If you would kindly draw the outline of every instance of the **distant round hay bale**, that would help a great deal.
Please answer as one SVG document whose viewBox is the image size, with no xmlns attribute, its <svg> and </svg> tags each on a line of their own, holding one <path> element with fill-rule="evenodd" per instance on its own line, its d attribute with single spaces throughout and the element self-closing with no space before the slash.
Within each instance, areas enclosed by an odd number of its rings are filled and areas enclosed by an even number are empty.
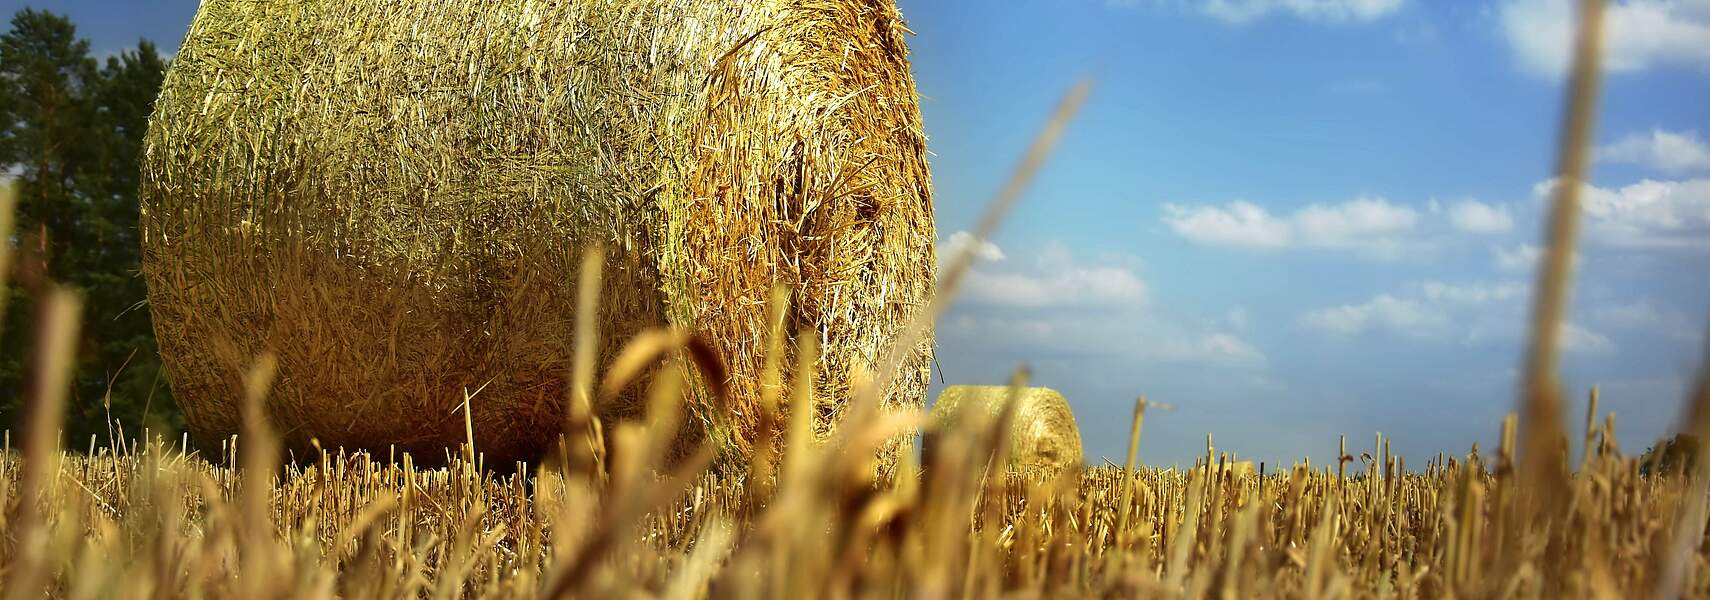
<svg viewBox="0 0 1710 600">
<path fill-rule="evenodd" d="M 1220 477 L 1228 477 L 1239 479 L 1257 475 L 1257 470 L 1252 461 L 1234 461 L 1232 462 L 1221 462 L 1216 466 L 1201 466 L 1195 469 L 1201 473 L 1212 473 Z"/>
<path fill-rule="evenodd" d="M 560 431 L 570 356 L 577 263 L 591 243 L 607 247 L 601 311 L 602 365 L 638 330 L 665 324 L 700 331 L 729 361 L 734 407 L 714 408 L 705 381 L 690 387 L 688 423 L 724 450 L 746 451 L 755 421 L 767 299 L 777 283 L 795 290 L 788 329 L 812 328 L 822 340 L 817 412 L 837 419 L 856 363 L 875 370 L 907 318 L 927 301 L 935 274 L 931 196 L 916 94 L 906 57 L 905 27 L 892 0 L 661 0 L 528 2 L 477 0 L 204 0 L 165 80 L 146 138 L 142 195 L 143 267 L 161 353 L 192 432 L 206 449 L 239 430 L 239 374 L 264 350 L 278 354 L 280 370 L 267 407 L 289 447 L 399 448 L 431 460 L 465 438 L 459 404 L 472 391 L 475 444 L 491 464 L 539 456 Z M 911 349 L 885 405 L 923 405 L 931 341 Z M 634 416 L 635 401 L 598 408 L 607 420 Z"/>
<path fill-rule="evenodd" d="M 1010 428 L 1009 469 L 1022 472 L 1033 471 L 1057 472 L 1067 467 L 1077 467 L 1083 463 L 1082 440 L 1071 409 L 1062 394 L 1050 388 L 1028 387 L 1020 390 Z M 1010 387 L 1003 386 L 955 385 L 945 388 L 938 396 L 931 409 L 931 415 L 941 431 L 963 426 L 977 416 L 982 422 L 989 423 L 999 418 L 1010 393 Z M 929 465 L 941 437 L 934 433 L 924 444 L 924 459 Z"/>
</svg>

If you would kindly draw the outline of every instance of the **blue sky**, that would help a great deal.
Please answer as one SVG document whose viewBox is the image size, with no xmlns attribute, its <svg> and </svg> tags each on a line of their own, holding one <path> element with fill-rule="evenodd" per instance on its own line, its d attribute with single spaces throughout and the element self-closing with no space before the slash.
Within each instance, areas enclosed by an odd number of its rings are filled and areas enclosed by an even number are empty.
<svg viewBox="0 0 1710 600">
<path fill-rule="evenodd" d="M 1121 460 L 1133 398 L 1139 393 L 1176 407 L 1149 417 L 1141 457 L 1153 465 L 1191 461 L 1212 432 L 1219 447 L 1259 461 L 1330 460 L 1341 432 L 1359 449 L 1382 431 L 1415 466 L 1438 453 L 1494 446 L 1501 417 L 1515 406 L 1521 338 L 1554 150 L 1570 17 L 1567 0 L 1425 1 L 1419 0 L 899 0 L 915 37 L 910 42 L 932 159 L 940 241 L 947 245 L 977 243 L 981 256 L 964 295 L 939 327 L 941 371 L 950 383 L 1000 383 L 1018 363 L 1031 365 L 1035 383 L 1063 390 L 1076 412 L 1091 461 Z M 1624 448 L 1635 453 L 1671 428 L 1702 346 L 1710 304 L 1710 0 L 1628 0 L 1611 3 L 1608 71 L 1564 369 L 1572 396 L 1570 426 L 1578 428 L 1586 387 L 1598 382 Z M 1086 76 L 1096 80 L 1095 93 L 1030 191 L 994 240 L 973 242 L 965 234 L 1065 88 Z M 33 5 L 71 14 L 98 53 L 113 53 L 146 36 L 171 51 L 195 10 L 194 0 L 61 0 Z M 3 0 L 6 15 L 24 4 Z"/>
</svg>

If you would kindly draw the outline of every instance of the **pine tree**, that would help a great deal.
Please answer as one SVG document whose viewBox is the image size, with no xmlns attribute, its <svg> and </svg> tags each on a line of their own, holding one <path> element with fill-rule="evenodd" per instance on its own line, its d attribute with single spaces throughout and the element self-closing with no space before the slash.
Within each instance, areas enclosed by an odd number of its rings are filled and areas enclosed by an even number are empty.
<svg viewBox="0 0 1710 600">
<path fill-rule="evenodd" d="M 146 301 L 146 287 L 141 277 L 137 196 L 141 139 L 167 63 L 147 40 L 99 65 L 68 18 L 27 8 L 13 15 L 10 31 L 0 36 L 0 169 L 15 176 L 20 198 L 14 243 L 18 244 L 4 331 L 0 333 L 0 390 L 8 390 L 0 404 L 0 429 L 17 426 L 30 356 L 34 293 L 50 280 L 78 289 L 85 297 L 84 323 L 71 406 L 66 423 L 69 446 L 81 447 L 92 434 L 106 438 L 110 422 L 122 425 L 127 435 L 140 435 L 144 426 L 168 436 L 183 427 L 161 372 Z"/>
</svg>

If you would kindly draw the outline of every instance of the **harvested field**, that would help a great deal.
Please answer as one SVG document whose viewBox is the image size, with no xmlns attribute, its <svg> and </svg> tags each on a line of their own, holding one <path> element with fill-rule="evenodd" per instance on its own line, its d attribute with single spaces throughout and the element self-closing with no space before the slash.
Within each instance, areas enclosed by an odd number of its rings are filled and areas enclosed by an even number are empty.
<svg viewBox="0 0 1710 600">
<path fill-rule="evenodd" d="M 894 481 L 876 482 L 861 476 L 847 453 L 817 444 L 788 448 L 777 487 L 682 472 L 619 471 L 592 485 L 546 472 L 499 478 L 478 473 L 459 458 L 447 469 L 423 470 L 362 455 L 327 455 L 273 477 L 219 467 L 157 444 L 23 462 L 14 452 L 0 459 L 0 497 L 9 507 L 30 496 L 49 511 L 43 523 L 30 511 L 8 512 L 7 537 L 42 536 L 41 556 L 0 555 L 10 586 L 48 586 L 65 597 L 149 597 L 154 594 L 226 597 L 535 597 L 620 595 L 751 598 L 890 596 L 910 590 L 936 597 L 1096 597 L 1123 596 L 1271 598 L 1632 597 L 1678 584 L 1688 597 L 1710 597 L 1701 485 L 1679 473 L 1642 477 L 1637 459 L 1616 454 L 1602 424 L 1592 432 L 1594 451 L 1561 498 L 1528 497 L 1505 447 L 1491 456 L 1464 455 L 1409 466 L 1373 447 L 1361 459 L 1206 479 L 1205 469 L 1175 470 L 1098 468 L 1053 479 L 1016 475 L 984 478 L 993 447 L 969 434 L 920 477 L 907 465 Z M 34 488 L 19 488 L 21 472 L 33 467 L 51 472 Z M 1548 501 L 1563 518 L 1548 528 L 1533 503 Z M 857 424 L 870 433 L 885 423 Z M 37 568 L 40 579 L 18 579 Z"/>
</svg>

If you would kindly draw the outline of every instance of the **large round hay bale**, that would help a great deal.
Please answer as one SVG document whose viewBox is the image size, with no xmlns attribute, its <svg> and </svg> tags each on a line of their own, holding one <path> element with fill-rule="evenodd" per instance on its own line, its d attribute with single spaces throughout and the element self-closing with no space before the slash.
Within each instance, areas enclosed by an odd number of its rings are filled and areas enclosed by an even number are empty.
<svg viewBox="0 0 1710 600">
<path fill-rule="evenodd" d="M 853 365 L 881 360 L 909 314 L 926 302 L 935 271 L 931 198 L 917 98 L 906 58 L 905 28 L 891 0 L 504 0 L 204 0 L 165 80 L 146 139 L 142 196 L 143 266 L 163 360 L 192 432 L 205 447 L 239 430 L 239 374 L 264 350 L 277 353 L 280 373 L 266 407 L 288 444 L 410 450 L 431 459 L 463 439 L 462 393 L 485 387 L 473 400 L 474 437 L 491 464 L 538 456 L 562 428 L 577 263 L 591 243 L 607 247 L 601 320 L 603 364 L 637 330 L 664 325 L 693 329 L 710 339 L 728 362 L 735 405 L 718 414 L 702 381 L 690 391 L 688 422 L 724 449 L 745 450 L 753 426 L 767 299 L 776 283 L 795 289 L 789 328 L 812 327 L 823 340 L 817 411 L 836 420 Z M 931 340 L 913 350 L 884 402 L 920 406 L 924 399 Z M 605 419 L 624 418 L 635 402 L 599 407 Z"/>
<path fill-rule="evenodd" d="M 1082 441 L 1072 411 L 1062 394 L 1053 389 L 1041 387 L 1020 388 L 1009 431 L 1009 468 L 1014 471 L 1055 473 L 1070 467 L 1079 467 L 1083 461 Z M 958 427 L 985 426 L 998 418 L 1010 396 L 1010 388 L 1005 386 L 955 385 L 942 390 L 931 408 L 936 431 L 949 431 Z M 929 464 L 942 434 L 932 434 L 924 445 L 924 460 Z"/>
</svg>

